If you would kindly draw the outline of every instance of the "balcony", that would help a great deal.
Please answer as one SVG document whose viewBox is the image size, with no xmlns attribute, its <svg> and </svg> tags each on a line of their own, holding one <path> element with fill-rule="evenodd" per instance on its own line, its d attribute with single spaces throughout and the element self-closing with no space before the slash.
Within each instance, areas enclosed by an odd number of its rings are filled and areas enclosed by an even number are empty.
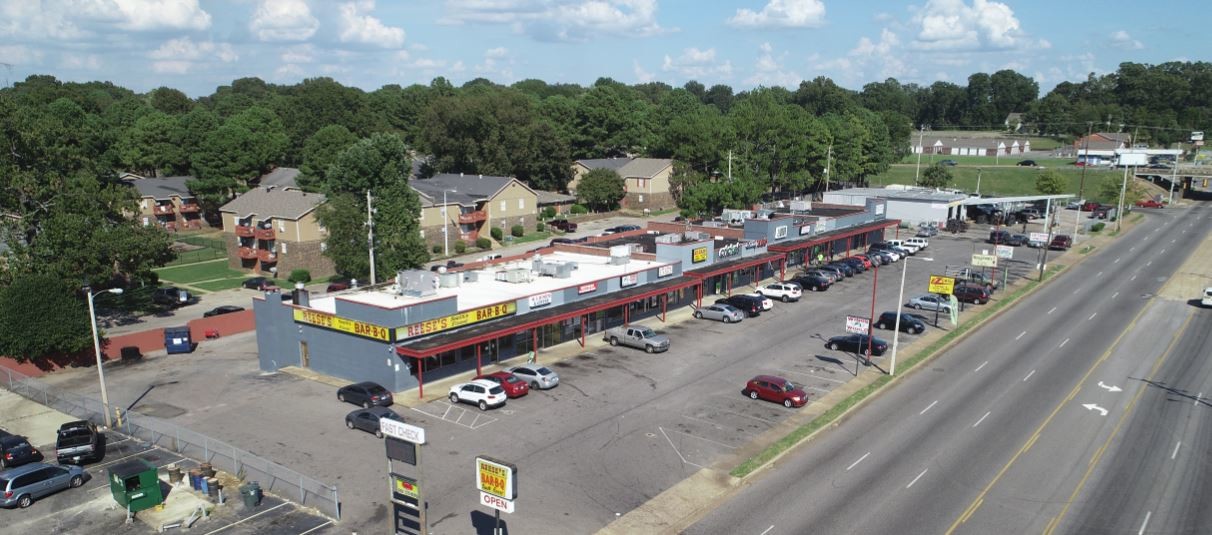
<svg viewBox="0 0 1212 535">
<path fill-rule="evenodd" d="M 257 249 L 257 255 L 258 259 L 264 264 L 273 263 L 277 263 L 277 257 L 275 253 L 271 250 L 265 249 Z"/>
<path fill-rule="evenodd" d="M 462 213 L 458 216 L 458 224 L 472 224 L 485 221 L 487 218 L 487 212 L 480 210 Z"/>
<path fill-rule="evenodd" d="M 200 210 L 200 205 L 196 203 L 183 203 L 179 208 L 179 212 L 183 214 L 190 213 L 198 213 Z"/>
<path fill-rule="evenodd" d="M 259 226 L 255 228 L 254 233 L 256 239 L 265 241 L 274 240 L 276 237 L 276 233 L 272 226 L 268 227 L 261 227 Z"/>
<path fill-rule="evenodd" d="M 254 231 L 252 227 L 247 225 L 237 225 L 235 228 L 235 232 L 236 236 L 243 238 L 249 238 L 254 237 Z"/>
<path fill-rule="evenodd" d="M 171 215 L 174 213 L 173 204 L 157 204 L 153 206 L 153 215 Z"/>
<path fill-rule="evenodd" d="M 240 247 L 238 251 L 238 255 L 240 259 L 245 260 L 250 260 L 258 258 L 258 250 L 254 248 L 250 247 Z"/>
</svg>

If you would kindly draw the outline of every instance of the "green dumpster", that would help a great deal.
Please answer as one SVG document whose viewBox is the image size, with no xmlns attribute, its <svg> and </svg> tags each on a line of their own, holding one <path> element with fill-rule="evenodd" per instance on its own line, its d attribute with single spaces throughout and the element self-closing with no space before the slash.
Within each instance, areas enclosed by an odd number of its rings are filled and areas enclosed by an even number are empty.
<svg viewBox="0 0 1212 535">
<path fill-rule="evenodd" d="M 159 505 L 164 501 L 156 466 L 143 459 L 134 459 L 109 468 L 109 479 L 111 492 L 116 502 L 124 508 L 132 512 L 142 511 Z"/>
</svg>

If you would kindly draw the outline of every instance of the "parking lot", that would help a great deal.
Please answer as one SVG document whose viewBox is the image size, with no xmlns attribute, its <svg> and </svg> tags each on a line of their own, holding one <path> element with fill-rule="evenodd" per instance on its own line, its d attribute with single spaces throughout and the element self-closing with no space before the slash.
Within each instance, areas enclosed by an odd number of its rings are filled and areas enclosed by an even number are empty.
<svg viewBox="0 0 1212 535">
<path fill-rule="evenodd" d="M 870 314 L 873 276 L 870 271 L 839 282 L 826 292 L 807 293 L 799 303 L 779 303 L 761 316 L 733 324 L 691 319 L 688 309 L 670 312 L 670 323 L 644 321 L 672 339 L 670 352 L 653 354 L 591 340 L 587 348 L 565 346 L 540 353 L 538 360 L 561 375 L 561 385 L 553 390 L 533 391 L 499 409 L 482 412 L 473 406 L 441 400 L 405 407 L 399 404 L 414 393 L 397 393 L 397 413 L 427 430 L 422 483 L 430 506 L 428 518 L 434 533 L 481 532 L 488 509 L 479 507 L 471 468 L 476 455 L 490 455 L 519 465 L 518 512 L 504 519 L 517 530 L 532 533 L 585 533 L 594 531 L 705 466 L 720 461 L 800 409 L 749 399 L 740 393 L 748 379 L 759 374 L 780 375 L 802 385 L 814 400 L 849 381 L 860 363 L 857 355 L 825 348 L 827 338 L 844 333 L 845 316 Z M 382 443 L 371 434 L 345 429 L 342 418 L 355 407 L 336 401 L 335 387 L 287 374 L 264 374 L 257 370 L 255 336 L 249 332 L 209 342 L 192 355 L 154 358 L 135 364 L 107 368 L 110 398 L 130 404 L 154 386 L 138 403 L 175 423 L 209 434 L 339 487 L 344 512 L 339 531 L 380 532 L 387 528 L 390 508 Z M 964 234 L 935 236 L 924 254 L 935 261 L 909 260 L 905 298 L 925 291 L 928 276 L 950 266 L 966 265 L 971 254 L 993 247 L 983 242 L 990 228 L 974 226 Z M 896 309 L 901 262 L 880 268 L 876 313 Z M 46 377 L 48 381 L 81 392 L 96 393 L 96 376 L 88 370 L 71 370 Z M 1034 272 L 1036 250 L 1020 247 L 1008 267 L 1011 280 Z M 901 351 L 913 346 L 917 336 L 901 333 Z M 559 352 L 572 355 L 558 362 L 547 360 Z M 891 332 L 877 330 L 877 336 L 891 341 Z M 885 370 L 886 356 L 871 359 Z M 940 329 L 951 328 L 944 315 Z"/>
</svg>

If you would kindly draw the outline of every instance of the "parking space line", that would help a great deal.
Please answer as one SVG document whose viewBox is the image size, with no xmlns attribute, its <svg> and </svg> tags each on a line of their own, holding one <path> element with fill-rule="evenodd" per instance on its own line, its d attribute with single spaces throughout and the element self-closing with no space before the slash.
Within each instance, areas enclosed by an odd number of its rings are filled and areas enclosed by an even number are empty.
<svg viewBox="0 0 1212 535">
<path fill-rule="evenodd" d="M 689 462 L 680 452 L 669 437 L 668 435 L 662 427 L 658 426 L 658 430 L 660 430 L 662 434 L 683 463 L 691 465 L 702 469 L 703 467 L 694 463 Z"/>
<path fill-rule="evenodd" d="M 712 426 L 719 430 L 724 430 L 724 428 L 717 423 L 704 419 L 684 414 L 680 415 L 685 418 L 700 422 L 705 423 Z"/>
<path fill-rule="evenodd" d="M 925 470 L 924 470 L 916 477 L 906 486 L 906 489 L 910 488 L 929 470 L 927 469 Z"/>
<path fill-rule="evenodd" d="M 1119 295 L 1119 292 L 1115 292 L 1111 297 L 1113 299 Z"/>
<path fill-rule="evenodd" d="M 1171 456 L 1171 460 L 1174 460 L 1176 457 L 1181 445 L 1181 441 L 1178 441 L 1176 444 Z"/>
<path fill-rule="evenodd" d="M 713 440 L 697 435 L 690 433 L 685 432 L 671 429 L 669 431 L 701 440 L 723 447 L 730 449 L 735 449 L 739 446 L 734 446 Z"/>
<path fill-rule="evenodd" d="M 329 520 L 317 526 L 299 534 L 300 535 L 306 535 L 329 525 L 333 522 Z"/>
<path fill-rule="evenodd" d="M 1070 340 L 1070 338 L 1066 338 L 1058 347 L 1059 348 L 1063 348 Z"/>
<path fill-rule="evenodd" d="M 99 468 L 112 465 L 117 462 L 146 453 L 152 450 L 151 448 L 145 450 L 128 455 L 114 460 L 108 461 L 91 466 L 91 468 Z"/>
<path fill-rule="evenodd" d="M 1049 314 L 1049 315 L 1054 312 L 1057 308 L 1058 307 L 1053 307 L 1053 308 L 1049 310 L 1047 314 Z"/>
<path fill-rule="evenodd" d="M 776 423 L 775 421 L 766 419 L 759 417 L 745 414 L 737 412 L 724 409 L 715 409 L 723 412 L 728 413 L 739 416 L 756 420 L 772 425 Z"/>
<path fill-rule="evenodd" d="M 290 504 L 290 502 L 283 502 L 283 503 L 242 519 L 238 521 L 207 533 L 204 535 L 211 535 L 215 534 L 252 519 L 282 507 Z"/>
<path fill-rule="evenodd" d="M 860 463 L 870 455 L 870 452 L 867 452 L 861 457 L 845 469 L 847 470 L 845 471 L 849 471 Z"/>
<path fill-rule="evenodd" d="M 1097 313 L 1098 312 L 1094 312 L 1088 319 L 1088 321 L 1090 321 L 1094 319 L 1096 317 Z"/>
</svg>

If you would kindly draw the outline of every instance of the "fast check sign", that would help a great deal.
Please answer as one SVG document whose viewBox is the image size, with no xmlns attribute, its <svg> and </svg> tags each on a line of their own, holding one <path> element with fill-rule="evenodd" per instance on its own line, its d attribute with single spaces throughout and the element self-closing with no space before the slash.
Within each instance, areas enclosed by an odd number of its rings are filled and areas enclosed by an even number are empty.
<svg viewBox="0 0 1212 535">
<path fill-rule="evenodd" d="M 931 275 L 929 280 L 928 291 L 935 294 L 942 294 L 949 295 L 953 293 L 955 282 L 954 278 L 945 276 Z"/>
</svg>

